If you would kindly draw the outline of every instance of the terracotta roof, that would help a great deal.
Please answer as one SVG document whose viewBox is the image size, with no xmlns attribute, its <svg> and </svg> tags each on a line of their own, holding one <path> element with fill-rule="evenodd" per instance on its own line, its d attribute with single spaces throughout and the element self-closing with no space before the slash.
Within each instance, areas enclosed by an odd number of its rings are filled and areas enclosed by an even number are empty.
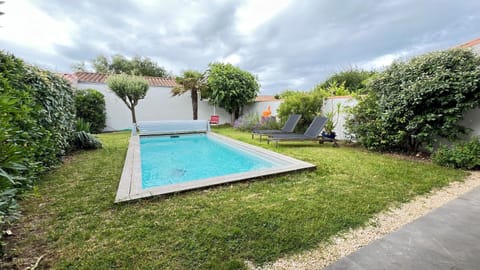
<svg viewBox="0 0 480 270">
<path fill-rule="evenodd" d="M 105 80 L 108 78 L 109 74 L 104 74 L 88 72 L 77 72 L 73 74 L 64 74 L 63 77 L 70 81 L 69 76 L 70 78 L 73 76 L 77 78 L 76 82 L 102 83 L 105 83 Z M 174 79 L 148 76 L 143 76 L 143 78 L 147 80 L 150 86 L 165 87 L 173 87 L 177 85 Z"/>
<path fill-rule="evenodd" d="M 461 48 L 468 48 L 478 45 L 480 45 L 480 38 L 476 38 L 478 39 L 475 39 L 465 43 L 458 46 L 456 47 Z"/>
<path fill-rule="evenodd" d="M 255 102 L 262 102 L 275 101 L 279 101 L 279 99 L 276 99 L 275 96 L 269 95 L 260 95 L 256 97 Z"/>
<path fill-rule="evenodd" d="M 349 95 L 345 96 L 331 96 L 326 99 L 348 99 L 353 97 Z"/>
<path fill-rule="evenodd" d="M 74 74 L 62 73 L 58 73 L 56 74 L 62 77 L 69 83 L 71 84 L 69 85 L 75 86 L 78 81 L 78 79 Z"/>
</svg>

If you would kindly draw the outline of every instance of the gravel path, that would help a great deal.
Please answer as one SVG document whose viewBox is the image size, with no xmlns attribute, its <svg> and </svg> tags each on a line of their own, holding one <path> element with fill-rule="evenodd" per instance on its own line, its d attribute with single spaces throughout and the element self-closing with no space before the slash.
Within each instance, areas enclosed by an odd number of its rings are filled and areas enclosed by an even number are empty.
<svg viewBox="0 0 480 270">
<path fill-rule="evenodd" d="M 443 188 L 423 196 L 420 196 L 410 202 L 400 205 L 400 207 L 388 210 L 377 215 L 368 222 L 369 226 L 349 231 L 332 239 L 329 243 L 318 246 L 318 248 L 295 255 L 282 258 L 272 263 L 256 269 L 251 263 L 248 268 L 259 270 L 282 269 L 322 269 L 342 257 L 347 255 L 368 244 L 392 232 L 435 209 L 480 185 L 480 172 L 473 172 L 462 182 L 455 182 Z"/>
</svg>

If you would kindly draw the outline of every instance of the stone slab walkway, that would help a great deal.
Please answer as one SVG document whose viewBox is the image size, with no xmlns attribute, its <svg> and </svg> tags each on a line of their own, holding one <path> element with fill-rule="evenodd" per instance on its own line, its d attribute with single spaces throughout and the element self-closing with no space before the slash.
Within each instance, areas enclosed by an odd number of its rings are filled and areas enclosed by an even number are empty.
<svg viewBox="0 0 480 270">
<path fill-rule="evenodd" d="M 350 269 L 354 270 L 379 269 L 441 269 L 480 269 L 480 186 L 454 200 L 394 232 L 339 260 L 325 269 L 331 270 Z"/>
</svg>

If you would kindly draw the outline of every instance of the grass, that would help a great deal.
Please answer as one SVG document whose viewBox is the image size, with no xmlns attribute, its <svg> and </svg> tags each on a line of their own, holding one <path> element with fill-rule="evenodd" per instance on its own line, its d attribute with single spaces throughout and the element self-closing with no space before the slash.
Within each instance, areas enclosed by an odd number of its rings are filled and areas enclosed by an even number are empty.
<svg viewBox="0 0 480 270">
<path fill-rule="evenodd" d="M 18 265 L 24 257 L 46 255 L 41 265 L 45 268 L 67 269 L 242 269 L 246 259 L 260 265 L 283 256 L 313 248 L 339 232 L 365 224 L 371 216 L 395 204 L 408 201 L 415 196 L 464 178 L 465 172 L 441 167 L 427 163 L 373 153 L 357 148 L 346 147 L 334 148 L 329 144 L 321 145 L 310 142 L 282 144 L 276 149 L 271 145 L 251 140 L 249 134 L 226 128 L 216 128 L 217 132 L 240 140 L 262 146 L 317 165 L 317 170 L 205 189 L 118 205 L 113 203 L 122 168 L 128 141 L 128 133 L 103 134 L 99 136 L 104 145 L 104 149 L 77 153 L 60 168 L 45 176 L 35 189 L 28 193 L 23 202 L 24 216 L 15 231 L 16 237 L 12 247 Z"/>
</svg>

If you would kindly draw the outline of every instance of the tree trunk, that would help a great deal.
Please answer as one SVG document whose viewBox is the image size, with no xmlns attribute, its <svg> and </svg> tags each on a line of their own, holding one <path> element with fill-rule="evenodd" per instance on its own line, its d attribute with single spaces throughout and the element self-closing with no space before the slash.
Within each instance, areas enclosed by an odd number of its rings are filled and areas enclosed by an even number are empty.
<svg viewBox="0 0 480 270">
<path fill-rule="evenodd" d="M 137 126 L 137 122 L 136 117 L 135 108 L 133 105 L 130 110 L 131 110 L 132 121 L 134 126 L 135 126 L 136 130 L 136 131 L 140 131 L 139 130 Z"/>
<path fill-rule="evenodd" d="M 233 127 L 234 124 L 236 119 L 238 119 L 240 112 L 240 108 L 238 108 L 234 109 L 231 113 L 231 123 Z"/>
<path fill-rule="evenodd" d="M 236 108 L 234 112 L 234 116 L 235 118 L 234 117 L 235 120 L 239 118 L 240 114 L 240 108 Z"/>
<path fill-rule="evenodd" d="M 232 110 L 232 112 L 230 112 L 231 118 L 231 126 L 234 126 L 235 120 L 235 114 Z"/>
<path fill-rule="evenodd" d="M 193 111 L 193 120 L 197 120 L 198 118 L 198 92 L 195 90 L 191 90 L 192 107 Z"/>
</svg>

